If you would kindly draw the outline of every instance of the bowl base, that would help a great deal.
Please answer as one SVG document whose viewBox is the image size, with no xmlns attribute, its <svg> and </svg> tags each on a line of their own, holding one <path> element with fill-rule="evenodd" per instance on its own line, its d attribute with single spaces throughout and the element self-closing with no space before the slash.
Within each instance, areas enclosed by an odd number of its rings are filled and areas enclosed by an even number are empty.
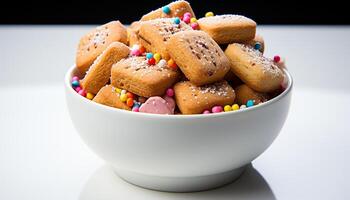
<svg viewBox="0 0 350 200">
<path fill-rule="evenodd" d="M 230 183 L 237 179 L 243 172 L 247 166 L 244 166 L 239 168 L 229 171 L 221 173 L 203 176 L 187 177 L 163 177 L 146 175 L 118 169 L 114 168 L 115 173 L 124 180 L 132 184 L 148 189 L 160 191 L 171 192 L 193 192 L 207 190 L 216 188 Z"/>
</svg>

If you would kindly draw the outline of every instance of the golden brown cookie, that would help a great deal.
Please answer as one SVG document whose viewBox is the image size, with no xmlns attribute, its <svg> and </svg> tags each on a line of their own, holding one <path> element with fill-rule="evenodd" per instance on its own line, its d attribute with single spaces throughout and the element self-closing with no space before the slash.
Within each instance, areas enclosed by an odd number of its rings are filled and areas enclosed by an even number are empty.
<svg viewBox="0 0 350 200">
<path fill-rule="evenodd" d="M 228 46 L 225 52 L 231 63 L 231 69 L 243 82 L 256 91 L 261 92 L 271 92 L 279 88 L 283 80 L 283 72 L 274 64 L 273 60 L 267 58 L 263 56 L 261 52 L 243 44 L 233 43 Z"/>
<path fill-rule="evenodd" d="M 197 114 L 201 113 L 205 110 L 210 110 L 214 106 L 222 106 L 229 105 L 233 104 L 235 97 L 235 93 L 231 86 L 225 81 L 215 83 L 208 85 L 201 86 L 197 86 L 192 83 L 188 81 L 182 81 L 184 82 L 179 82 L 174 86 L 175 96 L 176 102 L 182 114 Z"/>
<path fill-rule="evenodd" d="M 89 69 L 81 83 L 82 86 L 85 91 L 93 94 L 97 94 L 97 93 L 103 86 L 107 84 L 110 78 L 111 74 L 111 68 L 113 64 L 124 58 L 128 56 L 130 51 L 128 46 L 122 43 L 118 42 L 112 42 L 107 48 L 94 62 Z"/>
<path fill-rule="evenodd" d="M 176 1 L 171 3 L 167 5 L 166 6 L 170 8 L 170 12 L 168 14 L 162 11 L 165 6 L 163 7 L 153 11 L 143 16 L 140 21 L 145 21 L 160 18 L 167 18 L 180 17 L 184 15 L 184 13 L 188 12 L 191 13 L 192 16 L 195 17 L 195 15 L 190 5 L 187 1 L 185 1 L 179 0 L 181 1 Z"/>
<path fill-rule="evenodd" d="M 95 97 L 94 96 L 93 101 L 98 103 L 112 107 L 113 107 L 126 110 L 130 110 L 132 109 L 125 104 L 127 103 L 123 103 L 120 99 L 120 94 L 115 91 L 115 88 L 110 85 L 105 85 L 107 86 L 102 87 Z"/>
<path fill-rule="evenodd" d="M 209 35 L 202 31 L 190 30 L 192 31 L 184 31 L 176 33 L 172 35 L 168 42 L 166 46 L 171 57 L 177 64 L 186 77 L 193 83 L 198 86 L 215 82 L 223 79 L 225 75 L 230 69 L 230 64 L 228 59 L 224 53 L 218 45 Z"/>
<path fill-rule="evenodd" d="M 82 72 L 80 73 L 85 73 L 96 58 L 113 42 L 117 41 L 122 43 L 127 44 L 127 35 L 126 28 L 118 21 L 113 21 L 96 28 L 81 38 L 79 43 L 76 55 L 76 64 L 77 68 Z"/>
<path fill-rule="evenodd" d="M 165 60 L 161 60 L 158 64 L 154 65 L 149 65 L 145 57 L 128 57 L 130 58 L 124 59 L 113 65 L 111 75 L 111 84 L 116 87 L 124 89 L 143 97 L 160 96 L 164 94 L 167 88 L 171 87 L 178 79 L 181 73 L 177 70 L 173 70 L 167 67 L 167 64 Z"/>
<path fill-rule="evenodd" d="M 254 39 L 253 39 L 249 41 L 243 43 L 246 44 L 257 50 L 258 50 L 262 53 L 264 53 L 265 45 L 263 37 L 257 34 L 256 34 Z"/>
<path fill-rule="evenodd" d="M 207 32 L 218 44 L 228 44 L 234 42 L 243 42 L 251 40 L 255 37 L 256 27 L 256 23 L 252 20 L 246 17 L 239 15 L 216 15 L 216 16 L 200 18 L 198 22 L 200 30 Z"/>
<path fill-rule="evenodd" d="M 264 102 L 268 100 L 268 94 L 264 93 L 257 92 L 250 88 L 245 84 L 243 84 L 235 88 L 236 98 L 235 103 L 236 101 L 239 105 L 246 104 L 248 100 L 253 100 L 255 105 Z"/>
<path fill-rule="evenodd" d="M 139 33 L 140 23 L 139 21 L 136 21 L 132 23 L 127 29 L 128 43 L 130 47 L 131 47 L 136 44 L 140 44 L 139 40 L 138 31 Z"/>
<path fill-rule="evenodd" d="M 180 24 L 174 24 L 173 19 L 165 18 L 161 18 L 163 19 L 158 19 L 142 22 L 140 27 L 139 34 L 140 41 L 141 45 L 145 47 L 147 51 L 155 53 L 160 53 L 162 57 L 167 60 L 169 59 L 169 55 L 167 50 L 166 45 L 171 35 L 175 34 L 175 33 L 187 30 L 192 30 L 192 28 L 185 23 L 181 21 Z"/>
</svg>

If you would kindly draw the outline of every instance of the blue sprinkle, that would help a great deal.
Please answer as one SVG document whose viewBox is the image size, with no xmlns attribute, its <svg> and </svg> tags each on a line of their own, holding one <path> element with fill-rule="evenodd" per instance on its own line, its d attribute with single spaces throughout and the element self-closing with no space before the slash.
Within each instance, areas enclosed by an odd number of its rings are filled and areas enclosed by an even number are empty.
<svg viewBox="0 0 350 200">
<path fill-rule="evenodd" d="M 78 83 L 80 82 L 76 80 L 72 82 L 72 86 L 74 87 L 78 87 L 80 84 Z"/>
<path fill-rule="evenodd" d="M 175 19 L 174 17 L 174 23 L 176 24 L 180 24 L 180 18 L 176 17 Z"/>
<path fill-rule="evenodd" d="M 254 101 L 252 100 L 248 100 L 246 104 L 247 107 L 251 107 L 254 106 Z"/>
<path fill-rule="evenodd" d="M 146 56 L 147 59 L 149 59 L 153 58 L 153 54 L 151 53 L 147 53 Z"/>
<path fill-rule="evenodd" d="M 162 9 L 163 12 L 167 14 L 171 13 L 170 12 L 170 8 L 168 6 L 164 6 Z"/>
<path fill-rule="evenodd" d="M 254 49 L 259 50 L 260 50 L 261 46 L 262 45 L 258 42 L 256 42 L 254 46 Z"/>
</svg>

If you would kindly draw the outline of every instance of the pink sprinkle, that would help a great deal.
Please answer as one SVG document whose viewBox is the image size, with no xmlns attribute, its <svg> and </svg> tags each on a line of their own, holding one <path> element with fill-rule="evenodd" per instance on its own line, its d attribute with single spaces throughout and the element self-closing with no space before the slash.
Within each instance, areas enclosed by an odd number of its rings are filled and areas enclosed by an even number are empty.
<svg viewBox="0 0 350 200">
<path fill-rule="evenodd" d="M 75 88 L 75 91 L 78 92 L 83 89 L 79 86 Z"/>
<path fill-rule="evenodd" d="M 75 76 L 72 77 L 72 82 L 75 81 L 79 81 L 79 77 Z"/>
<path fill-rule="evenodd" d="M 183 16 L 186 17 L 191 18 L 192 16 L 190 12 L 186 12 L 186 14 L 185 12 Z"/>
<path fill-rule="evenodd" d="M 212 113 L 218 113 L 223 111 L 223 110 L 222 106 L 214 106 L 212 109 Z"/>
<path fill-rule="evenodd" d="M 139 107 L 136 107 L 132 108 L 132 111 L 135 112 L 139 112 Z"/>
<path fill-rule="evenodd" d="M 194 30 L 198 30 L 199 28 L 199 24 L 195 22 L 191 24 L 192 29 Z"/>
<path fill-rule="evenodd" d="M 174 95 L 174 90 L 172 88 L 168 88 L 166 92 L 166 95 L 170 97 L 173 97 Z"/>
<path fill-rule="evenodd" d="M 280 60 L 280 56 L 276 55 L 275 57 L 274 55 L 274 62 L 278 63 Z"/>
<path fill-rule="evenodd" d="M 183 20 L 186 24 L 190 23 L 190 20 L 191 18 L 187 16 L 185 16 L 184 15 Z"/>
<path fill-rule="evenodd" d="M 82 89 L 78 92 L 81 96 L 86 97 L 86 91 L 83 89 Z"/>
<path fill-rule="evenodd" d="M 211 112 L 209 110 L 205 110 L 204 109 L 203 114 L 210 114 Z"/>
<path fill-rule="evenodd" d="M 131 51 L 131 55 L 136 56 L 140 56 L 141 55 L 141 51 L 138 49 L 132 49 Z"/>
</svg>

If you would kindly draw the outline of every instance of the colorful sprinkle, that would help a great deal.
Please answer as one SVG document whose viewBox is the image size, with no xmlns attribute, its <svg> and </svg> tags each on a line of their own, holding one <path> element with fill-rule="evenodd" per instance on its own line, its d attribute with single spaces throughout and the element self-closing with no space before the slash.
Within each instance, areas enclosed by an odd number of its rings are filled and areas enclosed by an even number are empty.
<svg viewBox="0 0 350 200">
<path fill-rule="evenodd" d="M 203 114 L 210 114 L 211 112 L 209 110 L 205 110 L 204 109 Z"/>
<path fill-rule="evenodd" d="M 127 100 L 127 95 L 126 94 L 122 94 L 120 95 L 120 99 L 122 102 L 126 102 Z"/>
<path fill-rule="evenodd" d="M 74 87 L 78 87 L 80 84 L 78 80 L 76 80 L 72 82 L 72 86 Z"/>
<path fill-rule="evenodd" d="M 165 14 L 169 14 L 170 12 L 170 8 L 168 6 L 164 6 L 162 9 L 162 10 Z"/>
<path fill-rule="evenodd" d="M 180 24 L 181 21 L 179 17 L 175 17 L 174 20 L 175 25 L 176 24 Z"/>
<path fill-rule="evenodd" d="M 193 18 L 190 19 L 191 24 L 192 23 L 197 22 L 197 19 L 193 17 Z"/>
<path fill-rule="evenodd" d="M 83 89 L 82 89 L 78 92 L 79 94 L 80 95 L 84 97 L 86 97 L 86 91 Z"/>
<path fill-rule="evenodd" d="M 214 16 L 214 13 L 212 12 L 207 12 L 205 15 L 205 17 L 210 17 Z"/>
<path fill-rule="evenodd" d="M 127 92 L 126 94 L 128 98 L 132 98 L 133 99 L 134 98 L 134 94 L 130 92 Z"/>
<path fill-rule="evenodd" d="M 126 94 L 128 92 L 125 90 L 121 90 L 121 94 Z"/>
<path fill-rule="evenodd" d="M 190 17 L 186 16 L 185 17 L 184 15 L 183 20 L 186 24 L 189 24 L 191 19 Z"/>
<path fill-rule="evenodd" d="M 169 59 L 167 65 L 168 63 L 168 67 L 170 67 L 170 68 L 175 70 L 176 68 L 177 70 L 177 65 L 173 59 Z"/>
<path fill-rule="evenodd" d="M 232 111 L 232 107 L 230 105 L 226 105 L 225 107 L 224 105 L 224 111 L 227 112 Z"/>
<path fill-rule="evenodd" d="M 145 53 L 146 49 L 144 48 L 146 47 L 140 46 L 139 50 L 142 54 Z"/>
<path fill-rule="evenodd" d="M 191 26 L 193 30 L 198 30 L 199 28 L 199 24 L 196 22 L 192 23 L 191 22 Z"/>
<path fill-rule="evenodd" d="M 82 89 L 79 85 L 78 87 L 75 88 L 75 91 L 78 92 Z"/>
<path fill-rule="evenodd" d="M 244 104 L 240 106 L 240 109 L 245 109 L 246 108 L 246 104 L 245 106 Z"/>
<path fill-rule="evenodd" d="M 79 77 L 75 76 L 73 76 L 71 81 L 73 82 L 74 81 L 79 81 Z"/>
<path fill-rule="evenodd" d="M 170 97 L 173 97 L 174 95 L 174 90 L 172 88 L 168 88 L 166 92 L 166 95 Z"/>
<path fill-rule="evenodd" d="M 246 104 L 247 107 L 251 107 L 254 106 L 254 100 L 248 100 Z"/>
<path fill-rule="evenodd" d="M 280 62 L 281 59 L 280 56 L 276 55 L 277 56 L 274 56 L 273 60 L 275 60 L 273 61 L 277 63 Z"/>
<path fill-rule="evenodd" d="M 186 12 L 186 14 L 185 12 L 183 16 L 186 17 L 187 17 L 191 18 L 192 16 L 193 15 L 189 12 Z"/>
<path fill-rule="evenodd" d="M 133 98 L 127 98 L 126 104 L 128 105 L 126 106 L 132 107 L 134 105 Z"/>
<path fill-rule="evenodd" d="M 163 59 L 162 58 L 159 62 L 159 65 L 162 66 L 166 66 L 167 65 L 167 61 Z"/>
<path fill-rule="evenodd" d="M 95 96 L 91 93 L 87 93 L 86 96 L 87 99 L 92 100 L 94 97 Z"/>
<path fill-rule="evenodd" d="M 153 56 L 153 57 L 158 64 L 159 60 L 160 62 L 161 56 L 159 53 L 155 53 Z"/>
<path fill-rule="evenodd" d="M 261 49 L 261 45 L 260 42 L 256 42 L 254 46 L 255 51 L 256 50 L 260 50 Z"/>
<path fill-rule="evenodd" d="M 222 106 L 214 106 L 212 109 L 212 113 L 218 113 L 223 111 L 223 110 Z"/>
<path fill-rule="evenodd" d="M 138 49 L 132 49 L 131 51 L 131 55 L 134 56 L 138 56 L 142 55 L 141 51 Z"/>
<path fill-rule="evenodd" d="M 151 65 L 155 65 L 156 64 L 156 60 L 154 58 L 150 58 L 149 60 L 148 58 L 148 64 Z"/>
<path fill-rule="evenodd" d="M 147 53 L 146 56 L 147 59 L 149 59 L 153 58 L 153 54 L 151 53 Z"/>
<path fill-rule="evenodd" d="M 122 90 L 119 88 L 115 88 L 115 92 L 119 94 L 120 94 Z"/>
<path fill-rule="evenodd" d="M 232 109 L 233 111 L 241 109 L 240 108 L 238 104 L 234 104 L 233 106 L 232 104 Z"/>
<path fill-rule="evenodd" d="M 134 112 L 139 112 L 139 107 L 133 107 L 132 110 Z"/>
</svg>

